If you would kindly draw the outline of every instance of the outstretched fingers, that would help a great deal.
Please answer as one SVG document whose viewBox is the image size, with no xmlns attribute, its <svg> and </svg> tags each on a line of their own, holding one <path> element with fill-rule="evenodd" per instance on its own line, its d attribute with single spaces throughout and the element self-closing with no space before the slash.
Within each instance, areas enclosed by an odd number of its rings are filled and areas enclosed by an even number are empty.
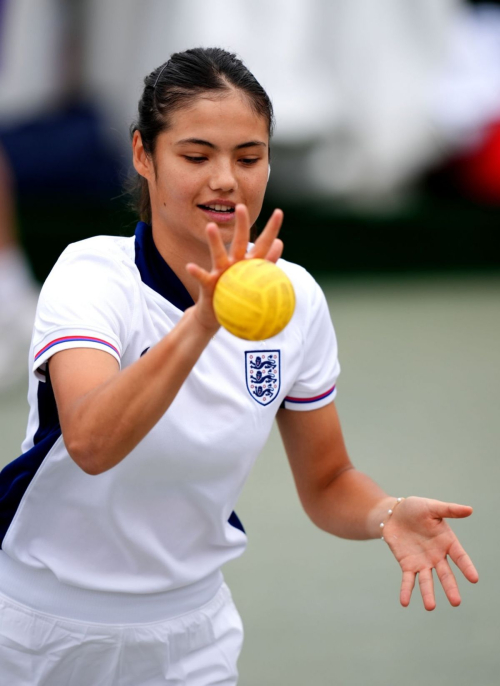
<svg viewBox="0 0 500 686">
<path fill-rule="evenodd" d="M 415 583 L 415 573 L 410 571 L 404 571 L 403 575 L 400 593 L 400 602 L 403 607 L 407 607 L 409 605 L 412 593 Z"/>
<path fill-rule="evenodd" d="M 276 263 L 281 256 L 283 252 L 284 245 L 282 239 L 275 239 L 265 259 L 271 262 Z"/>
<path fill-rule="evenodd" d="M 451 546 L 449 550 L 449 556 L 463 574 L 468 581 L 475 584 L 480 579 L 477 571 L 469 556 L 465 551 L 459 542 L 456 540 Z"/>
<path fill-rule="evenodd" d="M 247 249 L 250 236 L 250 220 L 248 210 L 246 206 L 242 204 L 237 204 L 235 208 L 235 216 L 236 222 L 235 231 L 231 245 L 230 252 L 230 258 L 234 261 L 238 261 L 244 259 Z"/>
<path fill-rule="evenodd" d="M 429 611 L 434 610 L 436 605 L 434 591 L 434 586 L 432 574 L 432 569 L 428 568 L 419 571 L 419 585 L 422 598 L 425 609 Z"/>
<path fill-rule="evenodd" d="M 256 258 L 269 259 L 268 255 L 275 247 L 275 243 L 283 221 L 283 211 L 280 209 L 275 209 L 264 229 L 256 241 L 249 254 L 249 258 Z"/>
<path fill-rule="evenodd" d="M 459 606 L 461 602 L 461 599 L 457 583 L 455 577 L 447 559 L 443 559 L 436 565 L 435 569 L 444 591 L 451 605 L 455 607 Z"/>
<path fill-rule="evenodd" d="M 212 263 L 212 270 L 220 274 L 234 263 L 246 258 L 261 258 L 276 262 L 281 256 L 283 249 L 283 243 L 277 237 L 283 218 L 283 211 L 275 210 L 262 233 L 257 240 L 251 252 L 247 255 L 250 230 L 250 220 L 247 207 L 242 204 L 238 204 L 235 209 L 236 217 L 235 233 L 228 253 L 217 224 L 212 222 L 206 225 L 206 232 Z M 213 275 L 193 263 L 189 263 L 186 267 L 188 272 L 197 279 L 201 286 L 209 287 L 213 280 Z"/>
<path fill-rule="evenodd" d="M 229 258 L 218 227 L 216 223 L 209 223 L 206 228 L 206 232 L 212 261 L 212 267 L 216 270 L 224 270 L 229 265 Z"/>
</svg>

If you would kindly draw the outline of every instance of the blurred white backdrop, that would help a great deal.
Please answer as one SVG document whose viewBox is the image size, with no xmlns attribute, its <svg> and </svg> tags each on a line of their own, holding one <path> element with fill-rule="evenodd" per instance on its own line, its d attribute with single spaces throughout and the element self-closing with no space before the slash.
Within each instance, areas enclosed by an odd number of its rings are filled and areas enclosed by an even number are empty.
<svg viewBox="0 0 500 686">
<path fill-rule="evenodd" d="M 473 9 L 462 0 L 423 0 L 410 4 L 392 0 L 351 0 L 277 0 L 273 2 L 236 0 L 81 0 L 3 0 L 2 63 L 0 70 L 0 119 L 24 117 L 55 105 L 68 87 L 67 80 L 77 73 L 81 94 L 97 104 L 105 115 L 107 132 L 118 140 L 128 160 L 128 128 L 135 115 L 144 77 L 174 52 L 199 45 L 216 45 L 237 52 L 272 96 L 277 116 L 276 144 L 300 151 L 290 192 L 356 198 L 385 198 L 404 189 L 422 170 L 481 133 L 487 123 L 500 115 L 500 10 Z M 285 189 L 290 180 L 277 168 L 278 181 Z"/>
</svg>

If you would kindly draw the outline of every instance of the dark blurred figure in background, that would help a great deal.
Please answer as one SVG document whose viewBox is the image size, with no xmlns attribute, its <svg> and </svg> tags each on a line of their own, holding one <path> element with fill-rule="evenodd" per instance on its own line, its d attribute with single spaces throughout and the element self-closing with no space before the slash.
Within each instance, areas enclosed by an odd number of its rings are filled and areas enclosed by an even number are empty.
<svg viewBox="0 0 500 686">
<path fill-rule="evenodd" d="M 26 361 L 38 294 L 38 287 L 35 283 L 26 259 L 18 243 L 15 219 L 14 184 L 9 165 L 0 147 L 0 391 L 7 389 L 20 378 L 24 378 Z"/>
<path fill-rule="evenodd" d="M 67 3 L 60 0 L 0 0 L 0 352 L 0 392 L 23 378 L 38 290 L 21 245 L 31 244 L 30 257 L 36 259 L 53 242 L 50 228 L 65 207 L 64 234 L 48 261 L 52 262 L 63 247 L 79 237 L 75 225 L 78 205 L 83 202 L 98 213 L 99 206 L 120 191 L 116 154 L 103 133 L 98 108 L 88 101 L 81 86 L 83 28 L 80 19 L 85 3 L 78 0 Z M 42 279 L 52 264 L 47 264 L 37 276 Z M 21 217 L 15 217 L 18 206 Z"/>
</svg>

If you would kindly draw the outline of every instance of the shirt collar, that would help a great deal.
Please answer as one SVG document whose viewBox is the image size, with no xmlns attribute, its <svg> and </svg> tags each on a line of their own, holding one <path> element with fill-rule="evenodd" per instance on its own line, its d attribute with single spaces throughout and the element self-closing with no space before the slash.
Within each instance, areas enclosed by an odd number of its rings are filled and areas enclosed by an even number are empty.
<svg viewBox="0 0 500 686">
<path fill-rule="evenodd" d="M 143 282 L 176 307 L 183 311 L 192 306 L 194 302 L 191 296 L 181 281 L 161 255 L 154 242 L 151 225 L 139 220 L 135 232 L 135 262 Z"/>
</svg>

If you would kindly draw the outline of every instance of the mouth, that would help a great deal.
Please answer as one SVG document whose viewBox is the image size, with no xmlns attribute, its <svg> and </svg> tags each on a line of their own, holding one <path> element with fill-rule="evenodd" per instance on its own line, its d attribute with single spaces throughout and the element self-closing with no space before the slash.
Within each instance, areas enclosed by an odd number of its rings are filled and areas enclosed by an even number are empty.
<svg viewBox="0 0 500 686">
<path fill-rule="evenodd" d="M 199 204 L 198 206 L 204 213 L 209 220 L 219 223 L 220 222 L 229 222 L 234 218 L 235 212 L 235 205 L 231 203 L 225 202 L 223 203 L 219 203 Z"/>
</svg>

